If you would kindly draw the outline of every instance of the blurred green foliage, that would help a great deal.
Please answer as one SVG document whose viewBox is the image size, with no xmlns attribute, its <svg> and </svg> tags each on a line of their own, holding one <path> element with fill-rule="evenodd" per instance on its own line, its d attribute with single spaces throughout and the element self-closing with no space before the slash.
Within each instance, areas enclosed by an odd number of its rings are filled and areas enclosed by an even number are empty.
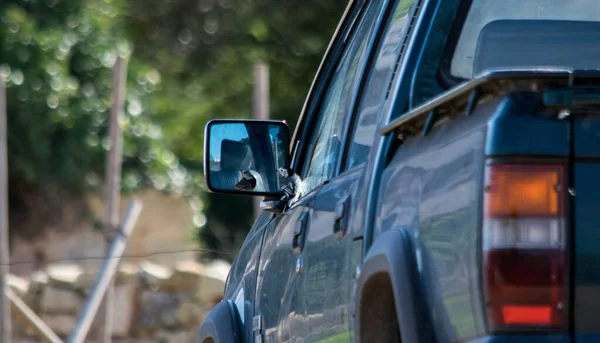
<svg viewBox="0 0 600 343">
<path fill-rule="evenodd" d="M 196 238 L 200 238 L 204 246 L 223 254 L 224 259 L 233 257 L 252 221 L 251 198 L 210 195 L 205 193 L 202 176 L 203 132 L 205 123 L 212 118 L 250 118 L 252 105 L 252 65 L 259 61 L 268 63 L 271 74 L 271 118 L 286 120 L 293 127 L 319 62 L 347 2 L 340 0 L 135 0 L 2 0 L 0 4 L 0 76 L 7 84 L 11 234 L 32 237 L 40 233 L 40 228 L 60 220 L 59 210 L 66 201 L 78 202 L 84 192 L 101 192 L 106 159 L 108 113 L 111 102 L 112 76 L 111 68 L 118 54 L 129 59 L 125 115 L 122 125 L 124 133 L 123 192 L 129 192 L 146 186 L 187 197 L 195 214 Z M 231 216 L 231 208 L 238 209 L 235 216 Z"/>
</svg>

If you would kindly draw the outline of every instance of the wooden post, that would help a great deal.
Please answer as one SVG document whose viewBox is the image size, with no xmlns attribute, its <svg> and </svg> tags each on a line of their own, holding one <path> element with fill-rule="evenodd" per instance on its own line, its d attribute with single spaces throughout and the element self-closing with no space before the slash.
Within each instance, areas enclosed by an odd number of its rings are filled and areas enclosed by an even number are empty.
<svg viewBox="0 0 600 343">
<path fill-rule="evenodd" d="M 26 304 L 23 300 L 8 288 L 6 291 L 5 296 L 11 304 L 14 312 L 15 320 L 19 322 L 19 318 L 23 324 L 26 325 L 33 330 L 36 336 L 44 342 L 51 343 L 64 343 L 41 318 L 30 308 Z"/>
<path fill-rule="evenodd" d="M 6 90 L 4 82 L 0 77 L 0 292 L 0 342 L 11 342 L 11 322 L 10 305 L 8 300 L 5 295 L 8 287 L 7 282 L 7 278 L 9 271 L 9 246 L 8 223 L 8 180 L 7 135 L 7 105 Z"/>
<path fill-rule="evenodd" d="M 263 63 L 256 63 L 254 66 L 254 82 L 253 105 L 253 119 L 265 120 L 269 119 L 269 77 L 269 69 L 267 65 Z M 255 214 L 257 217 L 260 213 L 260 197 L 253 197 Z"/>
<path fill-rule="evenodd" d="M 122 160 L 122 132 L 120 124 L 125 101 L 126 87 L 127 63 L 122 57 L 118 57 L 113 68 L 113 83 L 112 106 L 110 111 L 109 134 L 109 147 L 105 177 L 106 187 L 105 214 L 104 225 L 107 241 L 107 257 L 108 255 L 109 243 L 118 224 L 119 216 Z M 111 306 L 114 295 L 114 285 L 112 280 L 111 280 L 105 294 L 103 303 L 98 312 L 98 342 L 111 343 L 112 333 L 113 308 Z"/>
<path fill-rule="evenodd" d="M 254 102 L 253 115 L 255 119 L 268 120 L 269 118 L 269 70 L 267 65 L 263 63 L 258 63 L 254 65 Z"/>
</svg>

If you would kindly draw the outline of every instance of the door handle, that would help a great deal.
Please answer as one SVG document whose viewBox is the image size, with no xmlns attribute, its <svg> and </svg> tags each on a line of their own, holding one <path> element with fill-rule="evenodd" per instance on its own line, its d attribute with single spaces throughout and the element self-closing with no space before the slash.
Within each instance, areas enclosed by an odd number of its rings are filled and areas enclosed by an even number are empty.
<svg viewBox="0 0 600 343">
<path fill-rule="evenodd" d="M 350 200 L 350 196 L 345 196 L 336 204 L 335 209 L 333 231 L 335 236 L 338 240 L 344 237 L 347 231 L 348 223 L 349 212 Z"/>
<path fill-rule="evenodd" d="M 308 218 L 308 212 L 303 212 L 297 222 L 294 230 L 293 245 L 293 250 L 295 255 L 299 255 L 303 250 L 305 244 L 305 240 L 307 228 Z"/>
</svg>

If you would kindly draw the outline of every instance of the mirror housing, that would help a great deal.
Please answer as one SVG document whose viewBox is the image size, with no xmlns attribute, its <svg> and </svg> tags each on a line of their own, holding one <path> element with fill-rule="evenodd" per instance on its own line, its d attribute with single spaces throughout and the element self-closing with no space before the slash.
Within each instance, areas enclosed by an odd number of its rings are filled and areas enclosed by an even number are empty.
<svg viewBox="0 0 600 343">
<path fill-rule="evenodd" d="M 289 129 L 286 123 L 282 121 L 266 120 L 233 120 L 217 119 L 208 122 L 205 129 L 204 154 L 204 167 L 205 183 L 209 192 L 274 197 L 281 197 L 283 193 L 281 184 L 282 178 L 278 170 L 289 168 Z"/>
</svg>

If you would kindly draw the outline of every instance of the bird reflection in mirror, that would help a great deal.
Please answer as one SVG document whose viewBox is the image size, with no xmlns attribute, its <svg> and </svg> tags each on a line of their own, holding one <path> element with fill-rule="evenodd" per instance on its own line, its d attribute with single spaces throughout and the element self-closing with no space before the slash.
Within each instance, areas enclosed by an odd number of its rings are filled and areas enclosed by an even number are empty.
<svg viewBox="0 0 600 343">
<path fill-rule="evenodd" d="M 234 189 L 240 191 L 252 191 L 255 189 L 256 185 L 257 182 L 255 177 L 253 176 L 249 170 L 245 170 L 243 171 L 242 172 L 242 177 L 240 181 L 235 185 L 234 184 Z"/>
</svg>

